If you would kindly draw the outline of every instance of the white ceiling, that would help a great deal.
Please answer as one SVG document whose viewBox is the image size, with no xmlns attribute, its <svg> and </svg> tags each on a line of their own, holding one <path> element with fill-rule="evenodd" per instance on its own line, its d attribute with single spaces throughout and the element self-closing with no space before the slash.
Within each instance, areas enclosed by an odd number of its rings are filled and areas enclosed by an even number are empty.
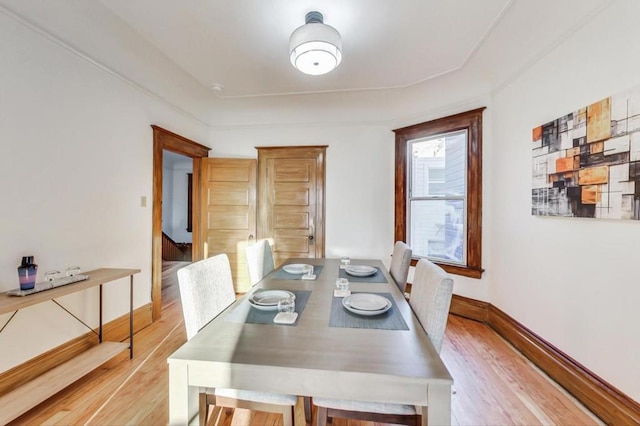
<svg viewBox="0 0 640 426">
<path fill-rule="evenodd" d="M 512 0 L 323 0 L 236 0 L 232 1 L 210 0 L 170 1 L 144 0 L 101 0 L 107 7 L 206 87 L 218 84 L 223 86 L 220 97 L 233 97 L 325 91 L 334 91 L 405 87 L 459 68 L 467 61 L 498 21 Z M 309 76 L 296 71 L 289 62 L 288 42 L 290 34 L 304 22 L 305 13 L 316 9 L 323 14 L 325 23 L 337 29 L 343 37 L 343 62 L 333 73 L 322 76 Z"/>
<path fill-rule="evenodd" d="M 474 78 L 487 80 L 490 89 L 499 86 L 529 66 L 609 4 L 611 0 L 265 0 L 0 0 L 0 10 L 25 22 L 105 67 L 164 97 L 162 90 L 170 98 L 180 95 L 179 90 L 190 90 L 222 99 L 251 98 L 300 93 L 363 91 L 387 88 L 406 88 L 459 69 L 472 70 Z M 293 30 L 304 23 L 305 13 L 316 10 L 324 14 L 325 23 L 334 27 L 341 33 L 343 41 L 343 61 L 337 69 L 323 76 L 308 76 L 294 69 L 289 62 L 288 39 Z M 153 80 L 162 78 L 167 83 L 164 87 L 154 86 Z M 223 90 L 217 93 L 210 88 L 215 84 L 223 85 Z"/>
</svg>

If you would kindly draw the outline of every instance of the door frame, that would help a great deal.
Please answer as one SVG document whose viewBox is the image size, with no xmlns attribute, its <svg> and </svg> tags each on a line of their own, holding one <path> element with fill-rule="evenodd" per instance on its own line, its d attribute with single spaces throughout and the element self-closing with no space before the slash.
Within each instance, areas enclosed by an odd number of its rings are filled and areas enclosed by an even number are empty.
<svg viewBox="0 0 640 426">
<path fill-rule="evenodd" d="M 151 125 L 153 132 L 153 181 L 152 198 L 153 202 L 152 209 L 152 279 L 151 288 L 152 310 L 152 322 L 161 318 L 162 298 L 162 211 L 163 189 L 163 151 L 165 150 L 189 157 L 193 159 L 192 192 L 192 260 L 198 260 L 201 256 L 200 231 L 201 227 L 199 211 L 201 203 L 200 186 L 202 172 L 200 158 L 208 157 L 210 148 L 155 125 Z"/>
</svg>

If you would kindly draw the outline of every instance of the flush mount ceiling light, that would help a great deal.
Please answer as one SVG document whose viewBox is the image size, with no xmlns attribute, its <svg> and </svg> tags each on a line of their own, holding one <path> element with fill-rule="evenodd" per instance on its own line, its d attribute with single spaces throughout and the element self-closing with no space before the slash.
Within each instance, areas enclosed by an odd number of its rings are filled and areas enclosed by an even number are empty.
<svg viewBox="0 0 640 426">
<path fill-rule="evenodd" d="M 291 34 L 289 46 L 290 48 L 290 60 L 293 66 L 305 74 L 314 75 L 321 75 L 330 72 L 340 64 L 342 57 L 342 46 L 341 37 L 338 31 L 334 28 L 323 23 L 323 15 L 319 12 L 313 11 L 306 14 L 305 21 L 306 24 L 298 28 Z"/>
</svg>

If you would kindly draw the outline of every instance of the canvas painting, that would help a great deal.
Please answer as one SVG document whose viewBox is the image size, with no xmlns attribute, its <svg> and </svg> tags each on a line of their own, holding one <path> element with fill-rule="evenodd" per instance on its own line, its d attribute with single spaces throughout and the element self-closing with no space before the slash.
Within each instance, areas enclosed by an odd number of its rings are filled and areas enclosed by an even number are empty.
<svg viewBox="0 0 640 426">
<path fill-rule="evenodd" d="M 640 87 L 626 92 L 609 97 L 577 110 L 533 129 L 532 136 L 533 144 L 532 215 L 640 220 Z"/>
</svg>

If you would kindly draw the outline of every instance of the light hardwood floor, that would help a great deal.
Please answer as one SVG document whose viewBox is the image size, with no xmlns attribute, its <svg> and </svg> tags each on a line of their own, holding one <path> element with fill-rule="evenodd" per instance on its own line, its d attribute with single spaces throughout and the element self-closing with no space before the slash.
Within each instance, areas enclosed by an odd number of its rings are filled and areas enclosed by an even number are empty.
<svg viewBox="0 0 640 426">
<path fill-rule="evenodd" d="M 452 424 L 457 425 L 591 425 L 603 424 L 484 324 L 450 315 L 442 356 L 454 379 L 452 402 Z M 177 286 L 175 282 L 175 268 L 166 268 L 167 280 L 163 285 L 163 300 L 162 319 L 136 334 L 135 358 L 129 361 L 127 353 L 111 361 L 52 398 L 14 421 L 11 425 L 165 425 L 168 418 L 168 376 L 167 357 L 186 341 Z M 222 413 L 218 424 L 225 426 L 246 426 L 281 425 L 283 421 L 278 416 L 241 410 L 232 413 Z M 333 426 L 372 426 L 369 422 L 334 419 Z M 296 406 L 296 424 L 304 424 L 302 406 Z"/>
</svg>

